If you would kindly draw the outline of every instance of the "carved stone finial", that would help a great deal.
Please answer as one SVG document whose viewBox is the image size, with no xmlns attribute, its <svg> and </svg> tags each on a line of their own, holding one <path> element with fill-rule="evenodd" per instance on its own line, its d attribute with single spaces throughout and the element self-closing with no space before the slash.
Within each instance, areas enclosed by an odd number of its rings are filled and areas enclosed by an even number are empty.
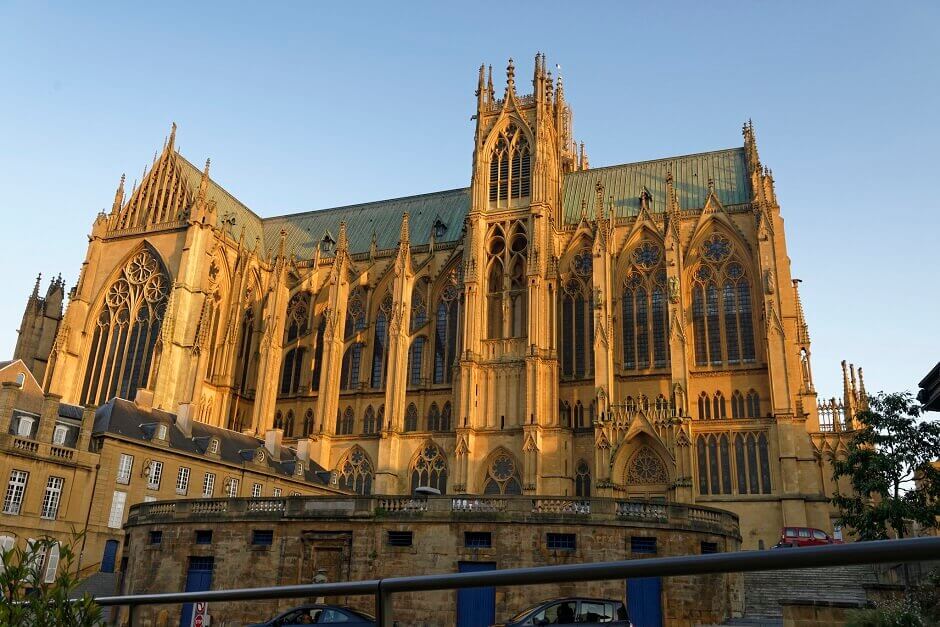
<svg viewBox="0 0 940 627">
<path fill-rule="evenodd" d="M 515 73 L 514 62 L 512 58 L 510 58 L 506 69 L 507 73 L 507 84 L 506 89 L 507 95 L 511 93 L 515 94 L 515 86 L 514 77 Z"/>
</svg>

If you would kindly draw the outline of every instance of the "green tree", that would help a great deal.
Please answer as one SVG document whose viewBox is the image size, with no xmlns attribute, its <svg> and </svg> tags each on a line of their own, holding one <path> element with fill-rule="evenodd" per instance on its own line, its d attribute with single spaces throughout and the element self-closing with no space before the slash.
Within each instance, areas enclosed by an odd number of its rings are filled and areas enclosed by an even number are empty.
<svg viewBox="0 0 940 627">
<path fill-rule="evenodd" d="M 0 569 L 0 625 L 15 625 L 25 627 L 43 627 L 55 625 L 67 625 L 77 627 L 91 627 L 101 624 L 102 616 L 101 608 L 86 594 L 80 598 L 74 598 L 74 590 L 79 581 L 73 567 L 76 557 L 73 548 L 76 544 L 75 539 L 68 543 L 61 543 L 50 537 L 42 537 L 25 548 L 16 547 L 2 552 L 2 565 Z M 51 581 L 47 581 L 47 564 L 54 550 L 58 553 L 58 567 Z"/>
<path fill-rule="evenodd" d="M 940 422 L 920 419 L 922 408 L 909 392 L 895 393 L 882 392 L 869 400 L 869 408 L 855 415 L 860 427 L 849 444 L 846 460 L 833 460 L 834 478 L 849 477 L 853 494 L 836 493 L 832 501 L 840 511 L 840 525 L 853 528 L 862 540 L 887 539 L 892 529 L 897 537 L 904 537 L 907 525 L 913 521 L 926 528 L 937 528 L 940 511 L 940 472 L 933 464 L 940 454 Z"/>
</svg>

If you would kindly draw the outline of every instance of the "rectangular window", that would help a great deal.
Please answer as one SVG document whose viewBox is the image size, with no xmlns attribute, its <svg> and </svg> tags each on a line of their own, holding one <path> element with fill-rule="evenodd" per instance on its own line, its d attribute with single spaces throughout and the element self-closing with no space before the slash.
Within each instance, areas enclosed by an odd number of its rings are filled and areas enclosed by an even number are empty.
<svg viewBox="0 0 940 627">
<path fill-rule="evenodd" d="M 162 531 L 158 530 L 153 530 L 149 532 L 149 544 L 153 545 L 162 543 Z"/>
<path fill-rule="evenodd" d="M 17 414 L 14 423 L 16 425 L 15 430 L 15 434 L 20 437 L 32 438 L 34 434 L 34 428 L 37 422 L 37 418 L 21 414 Z"/>
<path fill-rule="evenodd" d="M 282 492 L 281 493 L 281 488 L 274 488 L 273 491 L 273 496 L 276 497 L 280 497 Z"/>
<path fill-rule="evenodd" d="M 719 552 L 718 543 L 714 542 L 709 542 L 701 541 L 701 554 L 713 554 Z"/>
<path fill-rule="evenodd" d="M 656 537 L 633 536 L 631 539 L 631 552 L 637 554 L 657 554 L 657 541 Z"/>
<path fill-rule="evenodd" d="M 49 477 L 47 483 L 46 489 L 43 500 L 41 514 L 41 518 L 54 520 L 56 518 L 61 497 L 62 488 L 64 484 L 64 479 L 59 477 Z"/>
<path fill-rule="evenodd" d="M 145 495 L 144 498 L 144 502 L 146 503 L 153 502 L 154 502 L 158 499 L 154 496 L 150 495 Z"/>
<path fill-rule="evenodd" d="M 195 535 L 195 544 L 200 545 L 207 545 L 212 543 L 212 537 L 213 533 L 212 530 L 196 530 Z"/>
<path fill-rule="evenodd" d="M 387 543 L 389 546 L 404 547 L 409 547 L 413 545 L 413 532 L 409 531 L 387 531 Z"/>
<path fill-rule="evenodd" d="M 238 497 L 239 483 L 239 479 L 235 478 L 230 478 L 228 485 L 228 497 L 233 498 Z"/>
<path fill-rule="evenodd" d="M 470 548 L 492 548 L 492 536 L 491 532 L 465 532 L 464 537 L 465 543 L 465 547 Z"/>
<path fill-rule="evenodd" d="M 65 444 L 69 434 L 69 427 L 61 424 L 57 424 L 54 429 L 52 444 L 60 446 Z"/>
<path fill-rule="evenodd" d="M 203 490 L 203 497 L 208 498 L 212 498 L 214 493 L 215 473 L 207 472 L 204 477 Z"/>
<path fill-rule="evenodd" d="M 129 484 L 131 476 L 133 464 L 133 456 L 125 454 L 120 455 L 117 477 L 117 482 L 121 484 Z"/>
<path fill-rule="evenodd" d="M 147 485 L 148 489 L 158 490 L 160 486 L 162 475 L 163 463 L 159 461 L 151 461 L 148 476 L 148 483 Z"/>
<path fill-rule="evenodd" d="M 176 487 L 176 493 L 179 495 L 186 495 L 188 491 L 189 480 L 190 476 L 190 469 L 186 467 L 180 467 Z"/>
<path fill-rule="evenodd" d="M 125 492 L 116 490 L 113 494 L 112 503 L 108 523 L 108 527 L 117 529 L 121 528 L 123 521 L 123 516 L 127 493 Z"/>
<path fill-rule="evenodd" d="M 254 498 L 258 498 L 262 496 L 262 484 L 254 483 L 252 489 L 251 496 Z"/>
<path fill-rule="evenodd" d="M 22 504 L 29 475 L 28 471 L 14 470 L 11 473 L 5 497 L 3 509 L 3 513 L 8 514 L 19 515 Z"/>
<path fill-rule="evenodd" d="M 547 533 L 547 548 L 550 550 L 576 550 L 576 535 L 571 533 Z"/>
<path fill-rule="evenodd" d="M 261 546 L 271 546 L 273 543 L 273 530 L 252 530 L 252 545 Z"/>
</svg>

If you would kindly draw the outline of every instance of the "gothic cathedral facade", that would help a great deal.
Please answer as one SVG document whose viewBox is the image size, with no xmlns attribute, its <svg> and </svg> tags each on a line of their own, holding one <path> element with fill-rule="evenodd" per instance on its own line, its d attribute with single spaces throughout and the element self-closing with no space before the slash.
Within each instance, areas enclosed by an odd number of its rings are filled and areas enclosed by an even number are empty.
<svg viewBox="0 0 940 627">
<path fill-rule="evenodd" d="M 23 323 L 37 340 L 22 339 L 17 356 L 39 361 L 45 389 L 70 404 L 98 405 L 113 397 L 152 395 L 152 406 L 225 428 L 258 434 L 282 428 L 286 441 L 301 441 L 341 488 L 361 493 L 405 494 L 422 485 L 450 494 L 636 498 L 716 506 L 740 515 L 744 547 L 773 544 L 783 524 L 832 529 L 829 471 L 814 434 L 822 432 L 810 365 L 810 337 L 787 254 L 785 232 L 771 174 L 760 162 L 753 125 L 743 126 L 743 147 L 593 169 L 572 138 L 572 115 L 560 76 L 554 80 L 537 54 L 530 95 L 517 94 L 512 61 L 502 97 L 497 99 L 491 72 L 479 71 L 472 170 L 469 188 L 262 219 L 217 184 L 176 150 L 175 125 L 160 155 L 126 198 L 123 177 L 111 210 L 95 219 L 84 264 L 65 311 Z"/>
</svg>

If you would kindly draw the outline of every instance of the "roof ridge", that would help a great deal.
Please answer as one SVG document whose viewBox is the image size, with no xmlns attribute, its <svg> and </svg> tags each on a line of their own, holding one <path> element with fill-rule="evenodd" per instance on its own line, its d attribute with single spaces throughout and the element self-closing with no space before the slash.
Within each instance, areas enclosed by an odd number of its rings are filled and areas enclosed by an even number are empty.
<svg viewBox="0 0 940 627">
<path fill-rule="evenodd" d="M 358 203 L 336 207 L 332 207 L 285 214 L 265 218 L 261 218 L 262 222 L 270 222 L 280 219 L 284 219 L 313 214 L 321 214 L 336 211 L 345 211 L 365 206 L 408 200 L 437 195 L 452 194 L 452 193 L 469 191 L 470 187 L 452 188 L 451 189 L 393 198 L 383 199 Z"/>
<path fill-rule="evenodd" d="M 226 195 L 232 200 L 237 203 L 252 215 L 260 221 L 265 220 L 244 203 L 238 199 L 209 175 L 209 181 L 220 191 Z M 185 164 L 189 166 L 201 176 L 203 172 L 200 170 L 180 153 L 176 154 Z"/>
<path fill-rule="evenodd" d="M 625 166 L 644 165 L 678 160 L 683 159 L 699 157 L 721 153 L 736 151 L 743 151 L 744 147 L 730 147 L 727 148 L 675 156 L 632 162 L 611 165 L 570 172 L 564 176 L 568 176 L 625 167 Z"/>
</svg>

